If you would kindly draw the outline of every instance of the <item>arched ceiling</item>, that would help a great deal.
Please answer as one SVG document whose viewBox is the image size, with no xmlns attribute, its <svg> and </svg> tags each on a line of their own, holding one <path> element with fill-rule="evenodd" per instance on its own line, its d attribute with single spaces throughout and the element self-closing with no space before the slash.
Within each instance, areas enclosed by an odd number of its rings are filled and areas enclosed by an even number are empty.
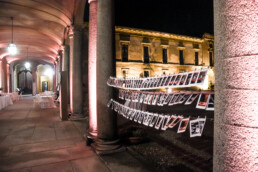
<svg viewBox="0 0 258 172">
<path fill-rule="evenodd" d="M 57 57 L 59 51 L 63 42 L 65 29 L 74 23 L 75 18 L 81 20 L 84 12 L 84 8 L 86 0 L 0 0 L 0 58 L 6 57 L 7 61 L 11 63 L 17 60 L 27 60 L 27 47 L 28 49 L 28 59 L 35 60 L 45 61 L 53 63 Z M 14 22 L 13 33 L 13 41 L 19 50 L 16 56 L 9 56 L 7 52 L 7 47 L 11 42 L 11 17 L 14 17 L 13 24 Z"/>
</svg>

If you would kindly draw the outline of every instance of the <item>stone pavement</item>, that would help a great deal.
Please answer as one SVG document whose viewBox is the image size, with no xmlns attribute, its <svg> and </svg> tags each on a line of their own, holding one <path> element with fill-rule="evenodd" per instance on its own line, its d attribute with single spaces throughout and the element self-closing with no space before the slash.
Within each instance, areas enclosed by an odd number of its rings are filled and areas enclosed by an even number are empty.
<svg viewBox="0 0 258 172">
<path fill-rule="evenodd" d="M 59 117 L 58 109 L 42 109 L 36 106 L 34 106 L 32 97 L 24 97 L 23 99 L 14 103 L 15 104 L 0 111 L 0 171 L 3 172 L 7 171 L 18 172 L 65 172 L 117 172 L 130 172 L 132 171 L 137 172 L 154 171 L 149 165 L 138 160 L 135 155 L 128 152 L 123 152 L 111 155 L 99 156 L 94 153 L 90 147 L 85 146 L 85 142 L 83 135 L 86 129 L 86 121 L 61 121 Z"/>
</svg>

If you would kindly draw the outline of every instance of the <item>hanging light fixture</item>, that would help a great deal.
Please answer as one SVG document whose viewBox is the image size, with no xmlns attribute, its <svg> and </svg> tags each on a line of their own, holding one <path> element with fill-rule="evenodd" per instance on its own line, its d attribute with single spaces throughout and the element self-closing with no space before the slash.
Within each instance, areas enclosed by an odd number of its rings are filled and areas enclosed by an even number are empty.
<svg viewBox="0 0 258 172">
<path fill-rule="evenodd" d="M 27 62 L 25 62 L 25 68 L 28 70 L 30 67 L 30 63 L 28 61 L 28 47 L 27 50 Z"/>
<path fill-rule="evenodd" d="M 11 17 L 12 25 L 11 27 L 12 35 L 11 43 L 9 44 L 7 49 L 9 54 L 11 55 L 15 55 L 17 52 L 17 48 L 15 44 L 13 42 L 13 17 Z"/>
</svg>

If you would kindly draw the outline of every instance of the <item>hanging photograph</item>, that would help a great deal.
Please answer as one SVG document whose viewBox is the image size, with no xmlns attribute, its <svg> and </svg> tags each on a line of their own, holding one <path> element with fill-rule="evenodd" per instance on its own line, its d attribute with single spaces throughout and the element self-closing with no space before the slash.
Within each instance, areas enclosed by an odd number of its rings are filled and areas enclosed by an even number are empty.
<svg viewBox="0 0 258 172">
<path fill-rule="evenodd" d="M 143 102 L 146 96 L 146 93 L 144 91 L 141 95 L 140 99 L 140 103 L 144 103 Z"/>
<path fill-rule="evenodd" d="M 131 107 L 128 111 L 124 111 L 125 117 L 125 118 L 130 119 L 131 115 L 135 112 L 135 109 L 131 109 Z"/>
<path fill-rule="evenodd" d="M 196 137 L 201 135 L 200 132 L 200 130 L 199 119 L 194 119 L 196 120 L 190 120 L 189 126 L 190 124 L 190 131 L 189 129 L 190 133 L 190 137 L 193 138 L 191 137 Z"/>
<path fill-rule="evenodd" d="M 187 118 L 183 118 L 180 122 L 177 133 L 182 133 L 186 131 L 189 121 L 190 118 L 189 117 Z"/>
<path fill-rule="evenodd" d="M 206 110 L 210 111 L 214 111 L 214 94 L 210 94 L 209 99 L 207 105 Z"/>
<path fill-rule="evenodd" d="M 198 100 L 196 107 L 196 108 L 201 109 L 206 109 L 207 103 L 209 96 L 209 94 L 207 93 L 201 93 Z"/>
<path fill-rule="evenodd" d="M 170 74 L 167 78 L 167 80 L 165 82 L 164 87 L 168 87 L 169 85 L 169 83 L 172 78 L 172 76 Z"/>
<path fill-rule="evenodd" d="M 207 70 L 203 71 L 201 71 L 198 77 L 197 84 L 202 84 L 204 82 L 207 72 Z"/>
<path fill-rule="evenodd" d="M 160 86 L 160 87 L 164 87 L 165 84 L 168 78 L 168 76 L 165 76 Z"/>
<path fill-rule="evenodd" d="M 199 72 L 194 72 L 192 77 L 191 80 L 190 84 L 193 85 L 195 85 L 197 81 L 198 75 L 199 77 Z"/>
<path fill-rule="evenodd" d="M 178 117 L 175 115 L 171 115 L 166 125 L 167 129 L 171 124 L 173 124 Z"/>
<path fill-rule="evenodd" d="M 169 101 L 173 98 L 173 94 L 169 94 L 166 99 L 163 103 L 163 105 L 167 105 Z"/>
<path fill-rule="evenodd" d="M 165 77 L 163 75 L 160 80 L 159 85 L 156 87 L 161 87 L 161 86 L 165 81 Z"/>
<path fill-rule="evenodd" d="M 206 121 L 206 115 L 205 118 L 199 118 L 200 132 L 201 135 L 200 136 L 202 135 L 203 131 Z"/>
<path fill-rule="evenodd" d="M 177 75 L 177 76 L 173 84 L 173 86 L 177 86 L 179 84 L 180 78 L 181 80 L 182 75 Z"/>
<path fill-rule="evenodd" d="M 155 83 L 156 78 L 152 78 L 151 81 L 149 88 L 153 88 Z"/>
<path fill-rule="evenodd" d="M 193 93 L 195 94 L 191 94 L 185 103 L 185 105 L 189 105 L 192 104 L 193 101 L 197 98 L 199 94 Z"/>
<path fill-rule="evenodd" d="M 145 111 L 142 124 L 146 125 L 147 127 L 149 124 L 148 117 L 150 113 L 146 112 Z"/>
<path fill-rule="evenodd" d="M 175 127 L 183 118 L 182 116 L 177 116 L 177 118 L 171 123 L 170 123 L 168 127 L 171 128 Z"/>
<path fill-rule="evenodd" d="M 178 75 L 173 75 L 170 81 L 169 82 L 168 86 L 172 86 L 177 76 Z"/>
<path fill-rule="evenodd" d="M 179 94 L 178 98 L 175 100 L 174 105 L 177 104 L 179 104 L 181 99 L 184 97 L 184 93 L 180 94 Z"/>
<path fill-rule="evenodd" d="M 153 127 L 155 124 L 159 116 L 156 112 L 155 115 L 154 113 L 151 121 L 149 124 L 149 127 Z"/>
<path fill-rule="evenodd" d="M 149 126 L 149 125 L 151 122 L 154 116 L 153 113 L 148 113 L 148 116 L 147 121 L 145 121 L 144 125 Z"/>
<path fill-rule="evenodd" d="M 145 104 L 149 103 L 148 102 L 148 100 L 150 96 L 149 91 L 148 93 L 147 91 L 146 96 L 143 102 Z"/>
<path fill-rule="evenodd" d="M 141 111 L 137 122 L 140 124 L 142 123 L 144 116 L 145 112 Z"/>
<path fill-rule="evenodd" d="M 182 104 L 183 103 L 188 99 L 191 94 L 187 93 L 186 94 L 185 93 L 183 97 L 181 97 L 181 98 L 178 103 L 178 104 Z"/>
<path fill-rule="evenodd" d="M 113 99 L 110 99 L 107 105 L 107 107 L 113 109 L 111 108 L 113 103 Z"/>
<path fill-rule="evenodd" d="M 138 111 L 136 109 L 131 115 L 129 118 L 131 120 L 133 120 L 136 115 Z"/>
<path fill-rule="evenodd" d="M 155 93 L 152 100 L 152 105 L 156 105 L 158 100 L 160 96 L 160 93 Z"/>
<path fill-rule="evenodd" d="M 155 125 L 155 127 L 158 131 L 159 130 L 162 123 L 164 119 L 164 116 L 163 115 L 159 115 L 159 116 Z"/>
<path fill-rule="evenodd" d="M 154 96 L 154 93 L 150 93 L 149 96 L 148 103 L 147 104 L 151 105 L 152 104 L 152 100 Z"/>
<path fill-rule="evenodd" d="M 141 112 L 142 111 L 137 111 L 137 112 L 134 117 L 134 122 L 137 122 L 140 116 Z"/>
<path fill-rule="evenodd" d="M 187 76 L 188 75 L 182 75 L 181 80 L 180 78 L 179 86 L 184 86 Z"/>
<path fill-rule="evenodd" d="M 154 88 L 157 88 L 159 83 L 161 79 L 162 78 L 158 77 L 155 79 Z"/>
<path fill-rule="evenodd" d="M 170 115 L 165 115 L 161 125 L 161 130 L 165 130 L 169 127 L 167 125 L 170 119 Z"/>
<path fill-rule="evenodd" d="M 171 99 L 168 105 L 171 106 L 175 104 L 175 102 L 178 98 L 180 94 L 174 94 L 174 95 Z"/>
</svg>

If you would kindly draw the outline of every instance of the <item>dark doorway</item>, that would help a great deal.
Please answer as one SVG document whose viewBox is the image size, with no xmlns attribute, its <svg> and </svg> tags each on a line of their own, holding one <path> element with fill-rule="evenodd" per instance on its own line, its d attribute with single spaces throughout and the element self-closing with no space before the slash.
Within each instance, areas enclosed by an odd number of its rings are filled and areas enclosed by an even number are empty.
<svg viewBox="0 0 258 172">
<path fill-rule="evenodd" d="M 48 91 L 48 82 L 46 81 L 42 81 L 42 92 Z"/>
<path fill-rule="evenodd" d="M 32 94 L 32 72 L 26 69 L 23 70 L 18 73 L 18 87 L 22 89 L 23 94 Z"/>
</svg>

